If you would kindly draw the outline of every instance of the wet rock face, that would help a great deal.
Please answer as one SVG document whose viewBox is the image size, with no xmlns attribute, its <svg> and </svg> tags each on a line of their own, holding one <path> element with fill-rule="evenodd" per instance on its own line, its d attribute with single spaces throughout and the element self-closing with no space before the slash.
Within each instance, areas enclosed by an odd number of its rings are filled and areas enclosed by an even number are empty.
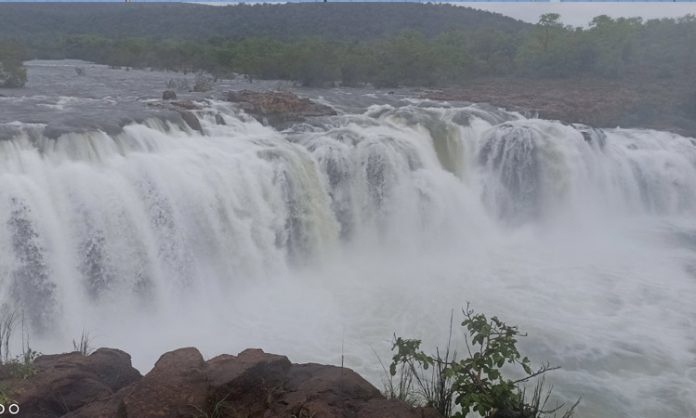
<svg viewBox="0 0 696 418">
<path fill-rule="evenodd" d="M 225 100 L 236 103 L 246 112 L 257 119 L 261 122 L 276 127 L 282 126 L 288 123 L 302 121 L 309 117 L 326 116 L 337 115 L 336 111 L 331 107 L 314 102 L 306 98 L 301 98 L 290 92 L 260 92 L 248 90 L 226 92 L 224 96 Z"/>
<path fill-rule="evenodd" d="M 577 131 L 581 133 L 584 141 L 592 147 L 600 149 L 604 149 L 606 142 L 607 137 L 603 130 L 585 125 L 581 124 L 571 124 Z"/>
<path fill-rule="evenodd" d="M 196 348 L 183 348 L 165 354 L 159 359 L 152 370 L 143 377 L 131 367 L 129 355 L 118 350 L 100 349 L 88 357 L 75 353 L 40 357 L 35 361 L 36 373 L 25 380 L 6 378 L 0 372 L 0 382 L 10 389 L 10 394 L 21 405 L 22 417 L 39 418 L 148 418 L 152 417 L 185 418 L 201 416 L 265 418 L 310 417 L 319 418 L 438 418 L 437 413 L 431 409 L 413 408 L 402 402 L 385 399 L 376 388 L 350 369 L 316 364 L 293 364 L 284 356 L 269 354 L 257 349 L 246 350 L 236 356 L 222 355 L 205 362 Z"/>
</svg>

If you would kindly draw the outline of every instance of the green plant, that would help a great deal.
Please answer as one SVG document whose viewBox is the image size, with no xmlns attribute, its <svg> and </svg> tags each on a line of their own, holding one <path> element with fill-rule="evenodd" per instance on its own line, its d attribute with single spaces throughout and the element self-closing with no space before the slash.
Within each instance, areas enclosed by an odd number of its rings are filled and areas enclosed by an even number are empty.
<svg viewBox="0 0 696 418">
<path fill-rule="evenodd" d="M 398 369 L 392 367 L 396 373 L 391 373 L 384 364 L 379 356 L 375 353 L 379 362 L 384 371 L 385 378 L 383 382 L 384 388 L 383 393 L 386 398 L 391 399 L 399 400 L 415 406 L 419 400 L 415 395 L 412 389 L 414 372 L 412 366 L 406 362 L 402 362 L 397 365 Z"/>
<path fill-rule="evenodd" d="M 0 383 L 0 404 L 6 408 L 10 408 L 11 404 L 17 404 L 16 397 L 16 392 L 10 388 L 4 383 Z"/>
<path fill-rule="evenodd" d="M 452 375 L 449 370 L 452 363 L 456 361 L 456 351 L 451 350 L 453 323 L 453 315 L 451 315 L 448 342 L 443 353 L 438 347 L 434 356 L 426 355 L 420 348 L 421 340 L 408 340 L 395 336 L 392 351 L 396 350 L 389 368 L 389 379 L 387 383 L 391 384 L 393 377 L 398 376 L 399 384 L 395 393 L 393 385 L 387 387 L 387 397 L 408 401 L 411 404 L 418 404 L 418 398 L 423 399 L 426 406 L 433 407 L 442 415 L 448 417 L 452 413 L 453 399 Z M 416 391 L 411 389 L 415 381 Z"/>
<path fill-rule="evenodd" d="M 36 374 L 37 370 L 36 366 L 34 362 L 37 357 L 41 356 L 41 353 L 34 350 L 27 346 L 23 353 L 10 361 L 4 363 L 3 368 L 5 373 L 10 377 L 24 380 Z"/>
<path fill-rule="evenodd" d="M 524 409 L 524 399 L 521 392 L 517 389 L 517 384 L 550 370 L 549 366 L 543 366 L 537 372 L 532 372 L 529 359 L 521 356 L 516 346 L 519 333 L 517 326 L 509 326 L 494 316 L 489 319 L 483 314 L 476 314 L 467 306 L 462 324 L 468 331 L 467 345 L 468 357 L 451 365 L 450 372 L 453 377 L 453 388 L 457 395 L 454 402 L 463 409 L 457 416 L 463 417 L 472 410 L 483 416 L 491 416 L 496 410 L 506 410 L 520 412 Z M 526 375 L 524 378 L 516 381 L 505 378 L 501 370 L 507 364 L 521 366 Z"/>
<path fill-rule="evenodd" d="M 527 334 L 521 334 L 516 326 L 510 326 L 496 317 L 488 318 L 485 314 L 476 313 L 467 305 L 461 325 L 467 330 L 466 347 L 468 356 L 457 361 L 456 353 L 450 354 L 452 318 L 450 322 L 450 339 L 443 355 L 438 348 L 434 356 L 427 354 L 421 350 L 421 340 L 396 338 L 392 348 L 395 352 L 389 370 L 390 378 L 398 374 L 416 382 L 417 393 L 425 405 L 435 408 L 445 417 L 465 418 L 471 411 L 485 417 L 512 416 L 522 418 L 541 417 L 559 412 L 565 405 L 547 410 L 546 405 L 551 393 L 550 388 L 544 397 L 544 379 L 538 382 L 528 402 L 524 384 L 557 368 L 546 364 L 533 370 L 529 359 L 521 355 L 517 347 L 517 338 Z M 512 380 L 504 374 L 503 367 L 518 366 L 523 377 Z M 579 400 L 564 413 L 563 417 L 570 417 L 578 404 Z M 426 371 L 432 368 L 429 378 Z"/>
</svg>

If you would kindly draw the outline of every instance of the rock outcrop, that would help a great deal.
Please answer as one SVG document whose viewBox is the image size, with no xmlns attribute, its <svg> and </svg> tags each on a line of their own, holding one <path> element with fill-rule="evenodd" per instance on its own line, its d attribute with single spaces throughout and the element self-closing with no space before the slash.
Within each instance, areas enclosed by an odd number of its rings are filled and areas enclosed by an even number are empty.
<svg viewBox="0 0 696 418">
<path fill-rule="evenodd" d="M 626 128 L 645 128 L 670 131 L 681 135 L 696 137 L 696 84 L 678 78 L 654 80 L 650 84 L 629 76 L 614 80 L 597 78 L 563 79 L 524 79 L 516 77 L 494 77 L 471 80 L 464 86 L 423 92 L 422 97 L 433 100 L 460 101 L 489 104 L 520 112 L 528 116 L 561 121 L 568 123 L 579 123 L 601 128 L 614 128 L 618 126 Z"/>
<path fill-rule="evenodd" d="M 156 108 L 165 109 L 179 114 L 180 118 L 188 127 L 202 134 L 204 133 L 203 128 L 199 120 L 193 111 L 202 109 L 203 107 L 190 100 L 176 100 L 175 91 L 174 96 L 166 95 L 168 91 L 163 92 L 163 102 L 155 102 L 149 103 L 149 105 Z M 167 97 L 172 97 L 171 99 L 167 99 Z"/>
<path fill-rule="evenodd" d="M 176 100 L 177 98 L 176 92 L 173 90 L 165 90 L 162 95 L 162 99 L 165 100 Z"/>
<path fill-rule="evenodd" d="M 309 117 L 326 116 L 337 115 L 336 111 L 330 107 L 313 101 L 307 98 L 301 98 L 290 92 L 279 92 L 275 91 L 267 92 L 262 92 L 247 90 L 241 90 L 239 91 L 229 91 L 225 93 L 224 98 L 229 101 L 237 103 L 246 112 L 261 122 L 267 124 L 277 127 L 282 126 L 288 123 L 302 121 Z"/>
<path fill-rule="evenodd" d="M 6 390 L 3 394 L 20 404 L 22 418 L 148 418 L 152 417 L 181 418 L 190 417 L 309 418 L 439 418 L 435 411 L 425 408 L 414 408 L 402 402 L 385 399 L 377 389 L 350 369 L 316 364 L 293 364 L 284 356 L 269 354 L 257 349 L 246 350 L 238 355 L 221 355 L 206 361 L 196 348 L 183 348 L 165 354 L 157 361 L 153 369 L 143 377 L 132 367 L 129 355 L 119 350 L 100 349 L 88 356 L 74 353 L 38 357 L 34 364 L 34 371 L 29 377 L 17 378 L 3 375 L 0 367 L 0 382 Z"/>
<path fill-rule="evenodd" d="M 32 369 L 28 376 L 1 375 L 0 383 L 4 389 L 3 394 L 20 405 L 21 416 L 35 418 L 61 417 L 70 411 L 77 410 L 94 402 L 112 396 L 121 389 L 141 379 L 140 373 L 131 366 L 130 356 L 124 351 L 102 348 L 86 357 L 77 352 L 68 354 L 39 356 L 31 366 Z"/>
</svg>

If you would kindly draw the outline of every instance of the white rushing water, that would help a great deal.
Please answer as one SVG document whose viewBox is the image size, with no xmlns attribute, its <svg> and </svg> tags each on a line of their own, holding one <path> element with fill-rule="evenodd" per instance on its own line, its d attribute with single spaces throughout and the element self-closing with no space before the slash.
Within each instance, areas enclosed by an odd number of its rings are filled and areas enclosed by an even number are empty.
<svg viewBox="0 0 696 418">
<path fill-rule="evenodd" d="M 41 126 L 15 123 L 15 139 L 0 141 L 0 298 L 7 307 L 22 310 L 35 348 L 45 352 L 66 351 L 83 330 L 89 332 L 96 345 L 120 347 L 132 353 L 136 367 L 146 372 L 163 351 L 194 344 L 208 355 L 254 347 L 288 355 L 293 361 L 344 362 L 379 385 L 382 372 L 374 352 L 387 360 L 392 334 L 423 339 L 427 347 L 445 343 L 450 313 L 470 301 L 476 310 L 497 315 L 529 332 L 521 347 L 537 362 L 548 361 L 563 368 L 550 377 L 560 398 L 583 398 L 580 417 L 637 417 L 696 416 L 696 193 L 696 141 L 664 132 L 616 129 L 603 131 L 540 120 L 482 107 L 434 107 L 416 102 L 406 107 L 373 106 L 364 114 L 345 114 L 277 132 L 219 103 L 199 114 L 206 135 L 156 120 L 127 126 L 121 134 L 66 134 L 55 140 L 40 136 Z M 227 125 L 216 125 L 214 112 L 221 112 Z"/>
</svg>

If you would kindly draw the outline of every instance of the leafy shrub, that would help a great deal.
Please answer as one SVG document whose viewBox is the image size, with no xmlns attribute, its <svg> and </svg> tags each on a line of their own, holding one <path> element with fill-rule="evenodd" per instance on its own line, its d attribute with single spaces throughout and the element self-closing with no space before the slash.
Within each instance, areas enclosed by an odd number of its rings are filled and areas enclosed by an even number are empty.
<svg viewBox="0 0 696 418">
<path fill-rule="evenodd" d="M 533 370 L 529 359 L 522 356 L 517 347 L 518 338 L 527 334 L 521 334 L 516 326 L 510 326 L 496 317 L 488 318 L 485 314 L 476 313 L 467 305 L 461 325 L 467 330 L 466 346 L 467 356 L 457 360 L 455 352 L 451 353 L 451 322 L 450 327 L 450 339 L 443 355 L 437 349 L 434 356 L 421 351 L 421 340 L 396 337 L 392 348 L 394 354 L 389 369 L 390 380 L 399 374 L 399 381 L 416 382 L 415 395 L 422 399 L 422 403 L 438 410 L 445 417 L 465 418 L 472 411 L 484 417 L 505 417 L 533 418 L 547 416 L 562 410 L 564 404 L 547 411 L 546 407 L 551 391 L 545 393 L 543 378 L 539 380 L 528 402 L 524 384 L 556 368 L 545 365 Z M 507 366 L 517 366 L 524 377 L 517 379 L 508 378 L 502 370 Z M 401 398 L 408 398 L 411 385 L 403 385 L 397 393 Z M 571 417 L 580 400 L 563 412 L 563 418 Z"/>
<path fill-rule="evenodd" d="M 1 365 L 2 371 L 1 375 L 24 380 L 32 376 L 37 372 L 34 362 L 42 354 L 26 346 L 23 353 L 15 358 Z"/>
</svg>

